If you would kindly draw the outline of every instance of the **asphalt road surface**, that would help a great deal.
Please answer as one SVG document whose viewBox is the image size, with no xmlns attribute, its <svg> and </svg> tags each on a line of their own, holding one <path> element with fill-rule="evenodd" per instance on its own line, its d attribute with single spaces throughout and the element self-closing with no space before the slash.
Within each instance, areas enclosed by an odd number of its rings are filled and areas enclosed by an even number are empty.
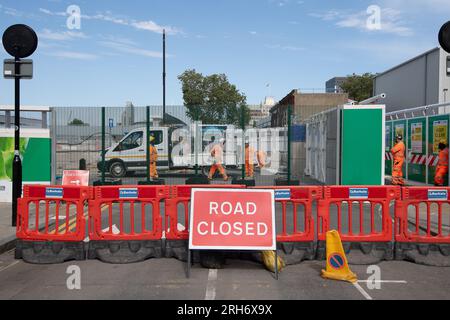
<svg viewBox="0 0 450 320">
<path fill-rule="evenodd" d="M 382 280 L 379 288 L 368 288 L 367 280 L 369 276 L 366 266 L 351 266 L 352 270 L 357 274 L 360 282 L 353 284 L 322 279 L 319 272 L 324 266 L 323 262 L 314 261 L 288 267 L 281 273 L 278 281 L 258 263 L 234 260 L 228 260 L 224 270 L 208 270 L 196 265 L 192 269 L 191 278 L 187 279 L 185 275 L 186 264 L 174 259 L 154 259 L 139 263 L 126 265 L 113 265 L 94 260 L 71 262 L 55 265 L 31 265 L 19 260 L 14 260 L 13 251 L 0 255 L 0 299 L 130 299 L 219 300 L 250 300 L 281 299 L 285 300 L 340 299 L 348 300 L 385 299 L 399 300 L 408 299 L 450 299 L 450 268 L 427 267 L 405 262 L 384 262 L 379 264 Z M 66 273 L 72 265 L 80 268 L 80 289 L 69 290 L 67 283 L 71 274 Z"/>
</svg>

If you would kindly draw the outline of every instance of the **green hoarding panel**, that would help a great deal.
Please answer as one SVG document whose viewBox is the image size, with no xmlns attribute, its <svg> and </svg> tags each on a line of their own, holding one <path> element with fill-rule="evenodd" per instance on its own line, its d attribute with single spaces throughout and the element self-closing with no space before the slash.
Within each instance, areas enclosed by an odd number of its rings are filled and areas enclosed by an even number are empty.
<svg viewBox="0 0 450 320">
<path fill-rule="evenodd" d="M 384 184 L 384 141 L 385 137 L 384 122 L 384 109 L 378 108 L 362 109 L 352 108 L 344 108 L 342 113 L 343 117 L 342 128 L 342 152 L 341 177 L 342 185 L 379 185 Z"/>
<path fill-rule="evenodd" d="M 385 149 L 385 153 L 389 155 L 391 148 L 392 150 L 393 138 L 393 123 L 391 122 L 387 122 L 386 124 L 385 143 L 386 148 Z M 385 174 L 388 175 L 392 175 L 392 166 L 393 162 L 387 158 L 386 157 L 385 164 Z"/>
<path fill-rule="evenodd" d="M 51 143 L 49 138 L 20 138 L 20 151 L 22 159 L 22 180 L 25 182 L 51 182 Z M 14 138 L 8 137 L 0 137 L 0 180 L 8 181 L 12 181 L 13 173 L 14 143 Z"/>
<path fill-rule="evenodd" d="M 428 155 L 431 156 L 437 157 L 439 154 L 438 146 L 440 141 L 443 140 L 448 143 L 449 131 L 449 115 L 444 115 L 442 116 L 430 117 L 428 121 Z M 428 182 L 429 184 L 433 184 L 436 171 L 436 167 L 432 161 L 429 166 L 428 173 L 429 171 Z M 445 181 L 445 185 L 448 185 L 448 176 Z"/>
<path fill-rule="evenodd" d="M 408 120 L 408 134 L 407 147 L 408 151 L 407 154 L 409 155 L 408 160 L 408 180 L 417 182 L 426 183 L 426 162 L 421 164 L 426 157 L 426 125 L 426 118 L 416 118 Z"/>
<path fill-rule="evenodd" d="M 32 182 L 47 182 L 51 181 L 51 140 L 43 138 L 29 138 L 28 144 L 26 149 L 23 155 L 23 181 Z"/>
</svg>

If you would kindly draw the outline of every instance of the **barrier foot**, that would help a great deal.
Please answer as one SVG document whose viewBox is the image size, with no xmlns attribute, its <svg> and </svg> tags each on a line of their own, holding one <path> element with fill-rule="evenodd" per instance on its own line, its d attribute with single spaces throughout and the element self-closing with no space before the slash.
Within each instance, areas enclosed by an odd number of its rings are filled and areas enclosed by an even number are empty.
<svg viewBox="0 0 450 320">
<path fill-rule="evenodd" d="M 349 264 L 354 265 L 368 265 L 377 264 L 383 261 L 392 261 L 394 258 L 394 246 L 392 242 L 343 242 L 343 247 L 348 259 Z M 319 241 L 318 244 L 316 258 L 322 261 L 326 259 L 326 245 L 325 241 Z"/>
<path fill-rule="evenodd" d="M 407 261 L 418 264 L 423 265 L 439 267 L 450 267 L 450 244 L 434 244 L 412 243 L 405 243 L 397 242 L 395 246 L 395 259 L 401 261 Z"/>
<path fill-rule="evenodd" d="M 245 185 L 247 187 L 255 187 L 256 185 L 256 183 L 254 179 L 249 179 L 233 178 L 232 183 L 232 185 Z"/>
<path fill-rule="evenodd" d="M 162 258 L 162 240 L 156 240 L 154 241 L 91 241 L 89 244 L 88 259 L 92 260 L 97 259 L 106 263 L 119 264 L 124 264 L 140 262 L 153 258 Z"/>
<path fill-rule="evenodd" d="M 316 256 L 316 246 L 315 242 L 278 242 L 277 245 L 278 253 L 284 261 L 285 261 L 286 265 L 296 265 L 306 260 L 315 260 Z"/>
<path fill-rule="evenodd" d="M 26 241 L 20 240 L 16 240 L 15 259 L 23 259 L 25 262 L 33 264 L 58 264 L 73 260 L 80 261 L 86 259 L 86 251 L 84 242 L 48 242 Z"/>
<path fill-rule="evenodd" d="M 138 185 L 146 185 L 150 186 L 155 185 L 165 185 L 165 180 L 163 179 L 152 179 L 154 180 L 146 181 L 140 181 L 139 180 Z"/>
<path fill-rule="evenodd" d="M 275 185 L 278 186 L 298 186 L 300 185 L 300 181 L 298 180 L 276 179 L 275 181 Z"/>
<path fill-rule="evenodd" d="M 210 184 L 210 182 L 207 176 L 202 175 L 199 175 L 188 178 L 186 181 L 186 185 L 206 185 Z"/>
<path fill-rule="evenodd" d="M 93 186 L 111 186 L 122 185 L 122 180 L 120 179 L 113 179 L 111 180 L 105 180 L 104 182 L 100 181 L 102 180 L 94 181 Z"/>
</svg>

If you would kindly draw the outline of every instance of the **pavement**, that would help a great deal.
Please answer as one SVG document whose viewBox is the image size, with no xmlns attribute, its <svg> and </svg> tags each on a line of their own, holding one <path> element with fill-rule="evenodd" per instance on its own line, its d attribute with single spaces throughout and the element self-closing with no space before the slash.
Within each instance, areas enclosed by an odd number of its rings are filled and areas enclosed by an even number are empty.
<svg viewBox="0 0 450 320">
<path fill-rule="evenodd" d="M 15 247 L 15 243 L 16 235 L 16 228 L 11 226 L 12 224 L 12 205 L 5 203 L 0 203 L 0 253 L 2 253 Z"/>
</svg>

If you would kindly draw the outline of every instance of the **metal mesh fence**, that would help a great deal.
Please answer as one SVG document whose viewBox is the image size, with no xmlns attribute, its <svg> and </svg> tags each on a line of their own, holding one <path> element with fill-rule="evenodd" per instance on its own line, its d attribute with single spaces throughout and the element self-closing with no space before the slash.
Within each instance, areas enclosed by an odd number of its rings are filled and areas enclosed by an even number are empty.
<svg viewBox="0 0 450 320">
<path fill-rule="evenodd" d="M 257 128 L 242 122 L 238 124 L 211 124 L 195 121 L 189 117 L 186 106 L 167 106 L 164 119 L 162 106 L 136 107 L 130 104 L 125 107 L 52 107 L 51 128 L 54 146 L 53 154 L 55 183 L 60 183 L 64 170 L 86 169 L 90 171 L 90 183 L 121 180 L 122 184 L 133 185 L 145 180 L 163 179 L 166 185 L 184 184 L 187 178 L 197 175 L 207 176 L 216 184 L 227 184 L 237 180 L 254 178 L 256 185 L 274 185 L 276 179 L 288 180 L 289 167 L 288 162 L 289 145 L 288 140 L 289 126 L 280 127 Z M 291 168 L 297 165 L 292 163 L 298 158 L 291 155 Z"/>
</svg>

